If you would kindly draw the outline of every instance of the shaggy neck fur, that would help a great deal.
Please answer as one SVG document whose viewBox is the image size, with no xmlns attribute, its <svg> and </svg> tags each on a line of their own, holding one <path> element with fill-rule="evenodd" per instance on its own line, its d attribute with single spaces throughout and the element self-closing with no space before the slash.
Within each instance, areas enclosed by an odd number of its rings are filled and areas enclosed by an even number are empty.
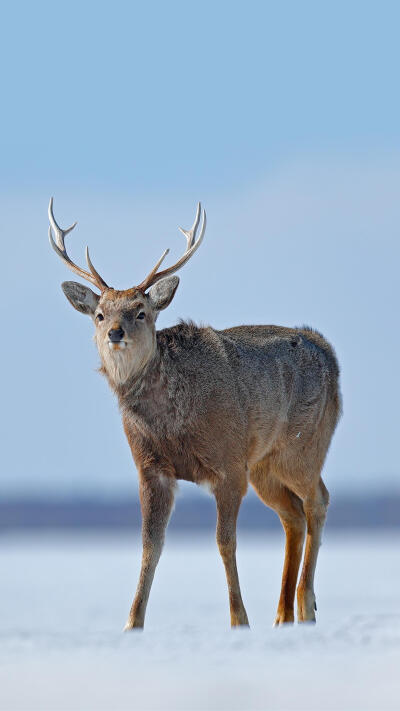
<svg viewBox="0 0 400 711">
<path fill-rule="evenodd" d="M 131 386 L 141 380 L 149 364 L 154 358 L 156 350 L 156 340 L 154 335 L 152 348 L 146 354 L 138 352 L 130 343 L 124 349 L 118 349 L 102 348 L 100 354 L 102 362 L 102 368 L 100 369 L 107 377 L 111 387 L 119 394 L 130 389 Z"/>
</svg>

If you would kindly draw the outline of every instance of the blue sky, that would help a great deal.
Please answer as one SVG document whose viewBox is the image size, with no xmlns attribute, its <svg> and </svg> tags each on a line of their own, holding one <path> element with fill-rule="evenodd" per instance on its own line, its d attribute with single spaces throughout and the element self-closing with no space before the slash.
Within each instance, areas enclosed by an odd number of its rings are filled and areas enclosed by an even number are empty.
<svg viewBox="0 0 400 711">
<path fill-rule="evenodd" d="M 171 2 L 55 3 L 10 3 L 2 11 L 1 50 L 2 58 L 2 182 L 5 187 L 31 187 L 38 184 L 65 189 L 78 185 L 86 189 L 132 188 L 147 191 L 188 188 L 197 189 L 243 187 L 299 153 L 343 150 L 356 155 L 368 148 L 390 150 L 399 136 L 398 67 L 398 3 L 381 2 L 243 2 Z"/>
<path fill-rule="evenodd" d="M 0 45 L 2 85 L 0 200 L 4 294 L 1 305 L 4 338 L 1 356 L 4 403 L 1 425 L 5 441 L 0 492 L 131 492 L 135 477 L 113 397 L 96 371 L 97 357 L 91 339 L 91 324 L 67 305 L 58 284 L 70 276 L 48 247 L 46 210 L 49 196 L 55 195 L 55 211 L 61 223 L 80 222 L 71 241 L 71 254 L 80 261 L 88 242 L 95 265 L 117 287 L 139 282 L 166 245 L 176 254 L 182 246 L 176 225 L 190 225 L 199 197 L 208 209 L 209 225 L 204 246 L 184 271 L 175 301 L 159 322 L 163 327 L 183 316 L 220 327 L 246 322 L 314 325 L 335 344 L 342 366 L 345 413 L 327 462 L 326 476 L 330 490 L 399 488 L 400 475 L 397 454 L 399 379 L 397 373 L 400 339 L 398 330 L 399 198 L 399 148 L 398 47 L 399 7 L 397 3 L 294 3 L 75 3 L 21 3 L 2 8 Z"/>
</svg>

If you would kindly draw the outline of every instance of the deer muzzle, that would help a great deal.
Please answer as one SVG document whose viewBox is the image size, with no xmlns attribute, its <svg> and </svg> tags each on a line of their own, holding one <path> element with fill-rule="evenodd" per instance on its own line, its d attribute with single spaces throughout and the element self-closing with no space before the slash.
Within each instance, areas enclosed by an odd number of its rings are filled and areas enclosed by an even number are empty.
<svg viewBox="0 0 400 711">
<path fill-rule="evenodd" d="M 118 343 L 122 341 L 124 334 L 124 330 L 120 327 L 108 330 L 108 337 L 110 342 L 113 343 Z"/>
</svg>

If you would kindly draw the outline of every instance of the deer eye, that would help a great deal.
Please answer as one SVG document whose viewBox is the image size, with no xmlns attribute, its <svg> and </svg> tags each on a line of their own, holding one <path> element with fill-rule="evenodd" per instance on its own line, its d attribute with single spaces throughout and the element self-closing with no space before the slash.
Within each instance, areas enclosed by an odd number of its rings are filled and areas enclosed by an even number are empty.
<svg viewBox="0 0 400 711">
<path fill-rule="evenodd" d="M 136 318 L 142 320 L 145 318 L 145 314 L 143 311 L 139 313 Z"/>
<path fill-rule="evenodd" d="M 96 320 L 99 322 L 104 320 L 104 318 L 103 314 L 99 313 L 96 316 Z"/>
</svg>

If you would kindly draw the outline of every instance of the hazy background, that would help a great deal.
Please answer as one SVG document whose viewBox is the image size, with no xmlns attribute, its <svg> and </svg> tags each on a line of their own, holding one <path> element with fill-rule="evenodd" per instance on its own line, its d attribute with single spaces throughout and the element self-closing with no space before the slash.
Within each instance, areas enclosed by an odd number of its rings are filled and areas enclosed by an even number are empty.
<svg viewBox="0 0 400 711">
<path fill-rule="evenodd" d="M 400 480 L 399 463 L 400 333 L 398 311 L 400 244 L 399 3 L 358 1 L 168 2 L 26 2 L 2 3 L 0 14 L 0 89 L 1 383 L 0 552 L 2 613 L 0 623 L 0 707 L 9 711 L 85 711 L 105 709 L 254 711 L 263 709 L 353 711 L 398 709 L 400 629 L 400 536 Z M 144 634 L 121 635 L 139 572 L 141 547 L 137 479 L 114 398 L 99 373 L 90 320 L 71 309 L 60 289 L 61 281 L 75 278 L 47 244 L 47 204 L 52 194 L 60 225 L 80 222 L 68 242 L 72 258 L 84 265 L 84 247 L 89 243 L 94 264 L 110 284 L 121 289 L 140 282 L 168 245 L 171 262 L 185 247 L 177 226 L 191 226 L 199 198 L 207 209 L 208 227 L 203 247 L 180 273 L 182 281 L 171 307 L 159 317 L 160 328 L 187 317 L 219 328 L 244 323 L 308 324 L 322 331 L 335 346 L 342 369 L 344 412 L 323 472 L 332 500 L 317 572 L 318 624 L 270 630 L 279 595 L 284 542 L 277 516 L 248 496 L 239 516 L 238 557 L 241 587 L 253 629 L 229 631 L 226 579 L 214 538 L 215 502 L 187 483 L 177 504 L 150 597 Z"/>
<path fill-rule="evenodd" d="M 190 227 L 199 198 L 206 207 L 209 221 L 204 245 L 181 274 L 181 284 L 171 307 L 159 317 L 160 328 L 186 317 L 221 328 L 242 323 L 308 324 L 322 331 L 335 346 L 341 364 L 344 413 L 330 451 L 324 476 L 332 493 L 360 493 L 400 489 L 398 453 L 400 389 L 398 371 L 400 347 L 398 276 L 400 254 L 398 37 L 399 3 L 341 2 L 145 3 L 117 2 L 20 3 L 2 7 L 0 28 L 1 82 L 0 232 L 2 243 L 1 351 L 2 399 L 0 430 L 3 436 L 0 495 L 126 495 L 136 490 L 136 477 L 114 398 L 98 373 L 90 319 L 72 311 L 58 285 L 73 276 L 51 251 L 47 238 L 47 202 L 54 194 L 56 215 L 61 225 L 80 223 L 69 239 L 71 256 L 83 265 L 85 244 L 90 245 L 93 262 L 110 284 L 123 289 L 141 281 L 166 246 L 171 247 L 171 261 L 185 247 L 177 226 Z"/>
</svg>

